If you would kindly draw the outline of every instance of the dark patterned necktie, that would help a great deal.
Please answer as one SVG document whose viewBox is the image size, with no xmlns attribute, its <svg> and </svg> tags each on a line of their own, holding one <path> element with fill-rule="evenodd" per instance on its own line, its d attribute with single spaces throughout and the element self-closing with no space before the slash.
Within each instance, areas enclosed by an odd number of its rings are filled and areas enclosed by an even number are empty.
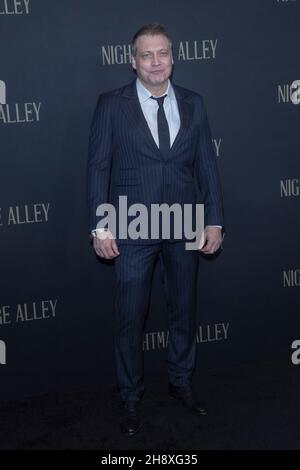
<svg viewBox="0 0 300 470">
<path fill-rule="evenodd" d="M 164 101 L 164 98 L 168 95 L 165 95 L 161 97 L 156 98 L 158 97 L 151 96 L 151 98 L 157 101 L 159 107 L 157 113 L 158 139 L 159 137 L 159 149 L 165 156 L 170 149 L 170 137 L 169 128 L 168 124 L 163 105 Z"/>
</svg>

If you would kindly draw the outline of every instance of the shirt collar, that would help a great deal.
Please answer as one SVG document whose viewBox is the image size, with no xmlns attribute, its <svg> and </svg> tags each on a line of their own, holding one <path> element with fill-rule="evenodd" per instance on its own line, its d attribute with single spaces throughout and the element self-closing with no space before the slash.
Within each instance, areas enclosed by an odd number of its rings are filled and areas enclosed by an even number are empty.
<svg viewBox="0 0 300 470">
<path fill-rule="evenodd" d="M 152 95 L 150 91 L 146 89 L 138 77 L 136 80 L 136 85 L 138 96 L 140 102 L 144 102 L 148 100 Z M 170 80 L 168 80 L 168 84 L 166 92 L 163 94 L 165 95 L 167 94 L 170 99 L 174 98 L 174 91 L 172 86 Z"/>
</svg>

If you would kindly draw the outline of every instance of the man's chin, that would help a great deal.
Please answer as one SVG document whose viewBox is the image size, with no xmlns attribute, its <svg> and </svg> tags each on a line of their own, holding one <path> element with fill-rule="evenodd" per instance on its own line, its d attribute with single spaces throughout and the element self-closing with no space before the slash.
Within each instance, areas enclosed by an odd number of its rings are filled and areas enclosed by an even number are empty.
<svg viewBox="0 0 300 470">
<path fill-rule="evenodd" d="M 162 79 L 161 75 L 155 75 L 153 74 L 150 79 L 149 82 L 153 85 L 159 86 L 162 85 L 166 83 L 168 79 L 168 77 L 163 77 Z"/>
</svg>

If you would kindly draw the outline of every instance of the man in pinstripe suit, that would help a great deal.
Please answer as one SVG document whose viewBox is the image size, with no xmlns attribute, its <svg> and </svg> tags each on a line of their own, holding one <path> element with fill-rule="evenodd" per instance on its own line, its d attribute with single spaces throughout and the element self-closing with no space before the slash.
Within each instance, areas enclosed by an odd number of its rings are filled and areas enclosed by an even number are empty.
<svg viewBox="0 0 300 470">
<path fill-rule="evenodd" d="M 90 135 L 88 169 L 88 205 L 90 216 L 90 227 L 95 252 L 102 258 L 115 260 L 117 287 L 116 293 L 115 348 L 118 389 L 124 406 L 121 423 L 122 432 L 133 436 L 141 427 L 139 408 L 144 391 L 142 341 L 145 316 L 148 306 L 153 270 L 157 257 L 161 258 L 164 272 L 169 318 L 168 369 L 169 393 L 191 411 L 203 416 L 207 412 L 204 406 L 196 400 L 191 385 L 196 359 L 196 291 L 199 250 L 186 250 L 184 240 L 166 239 L 122 239 L 105 228 L 96 229 L 98 220 L 96 213 L 98 205 L 110 202 L 117 207 L 119 195 L 127 195 L 128 204 L 141 203 L 150 208 L 151 204 L 190 204 L 203 203 L 205 208 L 204 242 L 199 251 L 206 254 L 212 254 L 219 250 L 222 244 L 223 212 L 222 198 L 217 166 L 212 144 L 210 130 L 202 96 L 171 83 L 170 79 L 173 65 L 172 47 L 170 38 L 162 25 L 156 23 L 143 26 L 134 36 L 132 42 L 132 66 L 138 76 L 133 82 L 119 89 L 100 95 L 94 114 Z"/>
</svg>

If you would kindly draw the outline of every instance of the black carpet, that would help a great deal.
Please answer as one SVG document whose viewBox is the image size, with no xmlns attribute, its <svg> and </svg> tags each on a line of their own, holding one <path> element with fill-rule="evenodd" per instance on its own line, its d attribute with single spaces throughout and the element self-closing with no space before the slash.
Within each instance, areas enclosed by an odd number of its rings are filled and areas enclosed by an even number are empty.
<svg viewBox="0 0 300 470">
<path fill-rule="evenodd" d="M 102 387 L 61 394 L 52 394 L 20 401 L 0 403 L 1 432 L 0 439 L 0 449 L 124 449 L 181 450 L 185 449 L 228 450 L 248 449 L 281 450 L 300 449 L 300 367 L 284 364 L 255 364 L 216 370 L 203 370 L 194 377 L 193 388 L 208 404 L 209 414 L 204 417 L 194 417 L 175 400 L 168 396 L 166 378 L 157 378 L 149 377 L 146 381 L 146 392 L 142 400 L 143 430 L 134 437 L 124 437 L 119 430 L 120 402 L 114 383 L 106 384 Z"/>
</svg>

